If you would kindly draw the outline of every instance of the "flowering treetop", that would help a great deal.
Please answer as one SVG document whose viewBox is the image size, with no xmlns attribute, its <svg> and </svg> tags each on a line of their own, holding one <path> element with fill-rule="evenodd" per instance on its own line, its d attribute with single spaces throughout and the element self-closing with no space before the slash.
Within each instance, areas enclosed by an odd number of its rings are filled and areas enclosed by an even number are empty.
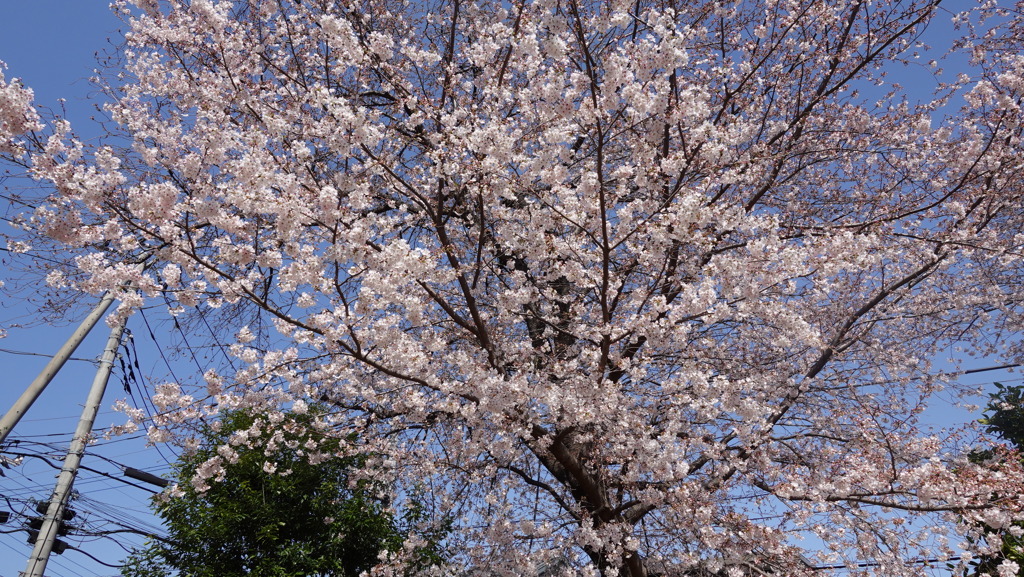
<svg viewBox="0 0 1024 577">
<path fill-rule="evenodd" d="M 15 138 L 31 131 L 43 129 L 39 116 L 31 105 L 33 94 L 31 90 L 20 85 L 19 81 L 6 82 L 2 71 L 6 66 L 0 61 L 0 153 L 9 154 L 16 154 L 21 150 L 15 142 Z"/>
<path fill-rule="evenodd" d="M 588 575 L 815 574 L 814 565 L 868 561 L 863 573 L 918 575 L 920 557 L 949 558 L 981 549 L 978 527 L 1008 528 L 1022 516 L 1020 460 L 972 464 L 956 432 L 925 433 L 917 422 L 930 397 L 946 385 L 928 362 L 947 347 L 1012 336 L 1021 324 L 1021 58 L 989 47 L 1013 41 L 1020 28 L 1008 24 L 971 45 L 984 79 L 959 78 L 922 103 L 913 100 L 887 76 L 906 65 L 936 1 L 589 1 L 172 1 L 116 4 L 130 22 L 121 77 L 111 82 L 109 112 L 124 134 L 91 152 L 59 130 L 33 157 L 34 174 L 55 190 L 33 216 L 34 229 L 86 254 L 75 261 L 77 287 L 94 291 L 131 284 L 123 309 L 166 296 L 175 315 L 230 309 L 223 319 L 252 319 L 232 327 L 235 370 L 209 371 L 201 388 L 173 382 L 158 389 L 154 440 L 165 440 L 223 408 L 258 408 L 267 412 L 238 443 L 280 444 L 281 409 L 299 411 L 311 398 L 333 406 L 330 428 L 350 451 L 371 455 L 364 471 L 420 493 L 453 528 L 454 567 L 486 567 L 497 574 L 535 574 L 545 567 Z M 198 487 L 224 475 L 216 456 L 199 468 Z M 403 570 L 400 553 L 375 571 Z"/>
</svg>

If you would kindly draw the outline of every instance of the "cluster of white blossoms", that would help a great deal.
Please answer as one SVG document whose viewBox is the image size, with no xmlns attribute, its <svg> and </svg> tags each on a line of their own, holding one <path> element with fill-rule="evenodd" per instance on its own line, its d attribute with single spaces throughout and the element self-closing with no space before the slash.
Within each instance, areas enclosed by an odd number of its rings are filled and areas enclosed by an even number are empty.
<svg viewBox="0 0 1024 577">
<path fill-rule="evenodd" d="M 272 454 L 285 423 L 270 416 L 316 403 L 331 410 L 314 424 L 366 457 L 355 476 L 392 480 L 396 501 L 415 493 L 430 518 L 447 528 L 453 573 L 480 566 L 503 576 L 549 566 L 577 575 L 740 574 L 820 575 L 815 565 L 848 565 L 865 574 L 919 575 L 919 560 L 957 557 L 956 542 L 978 555 L 1023 518 L 1024 473 L 1019 459 L 969 460 L 970 429 L 926 431 L 920 419 L 934 393 L 957 386 L 928 362 L 954 347 L 1018 342 L 1024 319 L 1021 60 L 1004 55 L 1024 27 L 1009 25 L 967 39 L 984 79 L 962 76 L 922 103 L 890 80 L 907 64 L 936 6 L 928 0 L 681 2 L 602 0 L 361 1 L 171 0 L 117 5 L 129 22 L 122 79 L 110 86 L 109 114 L 121 132 L 109 147 L 93 150 L 55 134 L 34 157 L 34 172 L 55 190 L 31 223 L 69 247 L 91 251 L 65 281 L 92 292 L 129 286 L 124 310 L 156 299 L 181 318 L 208 316 L 231 360 L 195 380 L 160 387 L 153 440 L 187 442 L 189 428 L 230 407 L 267 414 L 249 437 L 266 444 L 268 474 L 278 474 Z M 5 111 L 29 93 L 8 85 L 0 102 L 4 131 L 36 129 L 34 116 Z M 219 481 L 233 449 L 227 445 L 192 481 L 198 489 Z M 401 554 L 374 570 L 405 575 Z"/>
<path fill-rule="evenodd" d="M 32 105 L 33 93 L 29 88 L 23 87 L 17 79 L 7 82 L 3 73 L 4 63 L 0 61 L 0 153 L 19 155 L 23 150 L 14 139 L 28 132 L 41 130 L 43 125 L 38 114 Z"/>
</svg>

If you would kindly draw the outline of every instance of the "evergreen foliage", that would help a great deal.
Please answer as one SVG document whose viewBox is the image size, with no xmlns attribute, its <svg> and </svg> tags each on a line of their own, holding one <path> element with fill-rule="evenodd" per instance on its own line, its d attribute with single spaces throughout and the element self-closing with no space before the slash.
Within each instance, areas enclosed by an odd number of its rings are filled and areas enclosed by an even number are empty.
<svg viewBox="0 0 1024 577">
<path fill-rule="evenodd" d="M 125 577 L 154 577 L 175 574 L 191 577 L 256 575 L 270 577 L 326 576 L 353 577 L 374 566 L 381 551 L 395 551 L 405 539 L 399 523 L 372 482 L 360 481 L 353 483 L 349 476 L 351 469 L 366 457 L 331 457 L 317 464 L 310 464 L 306 447 L 315 446 L 320 453 L 330 454 L 338 449 L 338 441 L 318 433 L 313 421 L 318 418 L 316 411 L 285 414 L 285 433 L 278 451 L 268 458 L 261 445 L 267 440 L 240 442 L 251 428 L 260 426 L 257 415 L 241 411 L 227 414 L 217 427 L 205 427 L 200 448 L 182 457 L 175 470 L 181 496 L 158 498 L 153 504 L 166 525 L 170 537 L 165 541 L 151 541 L 147 549 L 134 552 L 122 572 Z M 225 456 L 225 479 L 208 485 L 192 482 L 197 470 L 210 460 Z M 439 560 L 436 544 L 421 554 L 425 563 Z M 403 520 L 412 522 L 423 513 L 414 506 Z"/>
<path fill-rule="evenodd" d="M 985 417 L 980 420 L 988 432 L 1008 441 L 1018 451 L 1024 449 L 1024 386 L 1007 386 L 1001 383 L 995 383 L 997 391 L 990 395 L 991 399 L 986 408 Z M 1006 572 L 999 572 L 999 566 L 1007 560 L 1018 565 L 1015 575 L 1024 577 L 1024 523 L 1016 522 L 1009 529 L 1000 531 L 991 527 L 985 527 L 986 538 L 996 542 L 1001 541 L 998 553 L 980 557 L 970 565 L 967 574 L 972 576 L 993 575 L 1003 576 Z M 973 452 L 971 458 L 976 461 L 998 462 L 1002 456 L 996 449 Z M 1020 459 L 1020 452 L 1012 454 L 1011 458 Z"/>
</svg>

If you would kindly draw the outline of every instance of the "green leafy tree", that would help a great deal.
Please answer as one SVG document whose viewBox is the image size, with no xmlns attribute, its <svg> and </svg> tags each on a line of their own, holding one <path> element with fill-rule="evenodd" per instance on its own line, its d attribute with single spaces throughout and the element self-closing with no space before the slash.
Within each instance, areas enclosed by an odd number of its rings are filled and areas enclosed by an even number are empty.
<svg viewBox="0 0 1024 577">
<path fill-rule="evenodd" d="M 1001 383 L 995 383 L 996 391 L 990 395 L 990 401 L 986 408 L 984 417 L 978 421 L 986 427 L 986 431 L 1007 441 L 1018 451 L 1024 451 L 1024 386 L 1007 386 Z M 972 576 L 991 575 L 1006 575 L 1006 570 L 1000 571 L 1000 567 L 1006 560 L 1015 563 L 1019 566 L 1014 574 L 1020 577 L 1024 577 L 1024 523 L 1015 523 L 1009 530 L 997 531 L 989 527 L 985 528 L 986 538 L 1001 540 L 999 553 L 977 559 L 972 565 L 968 574 Z M 1003 456 L 997 448 L 973 452 L 971 459 L 978 462 L 985 461 L 998 462 Z M 1012 458 L 1021 458 L 1019 453 L 1012 454 Z"/>
<path fill-rule="evenodd" d="M 284 414 L 284 429 L 294 431 L 277 440 L 281 447 L 270 460 L 264 453 L 265 439 L 238 441 L 261 427 L 260 417 L 247 412 L 228 413 L 217 427 L 208 427 L 202 432 L 200 448 L 183 456 L 175 468 L 180 496 L 154 500 L 154 507 L 168 529 L 168 539 L 150 542 L 146 548 L 133 552 L 121 572 L 125 577 L 157 577 L 175 574 L 190 577 L 253 575 L 272 577 L 354 576 L 376 564 L 381 550 L 396 551 L 405 539 L 401 526 L 422 519 L 421 507 L 411 507 L 399 522 L 391 515 L 371 482 L 350 483 L 349 474 L 365 457 L 331 457 L 312 465 L 308 458 L 308 447 L 313 446 L 322 454 L 332 455 L 340 441 L 326 437 L 311 425 L 317 417 L 316 411 Z M 197 471 L 214 460 L 224 467 L 224 481 L 192 484 Z M 435 539 L 419 553 L 423 564 L 432 564 L 441 560 Z"/>
<path fill-rule="evenodd" d="M 987 431 L 1004 439 L 1018 449 L 1024 449 L 1024 386 L 1008 386 L 996 382 L 997 391 L 991 395 L 991 399 L 986 411 L 986 416 L 980 422 L 986 426 Z"/>
</svg>

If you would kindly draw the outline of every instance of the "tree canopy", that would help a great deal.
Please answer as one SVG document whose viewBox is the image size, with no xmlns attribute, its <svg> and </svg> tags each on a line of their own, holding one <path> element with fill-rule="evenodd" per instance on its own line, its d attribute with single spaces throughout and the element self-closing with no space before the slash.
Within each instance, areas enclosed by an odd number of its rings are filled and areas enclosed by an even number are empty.
<svg viewBox="0 0 1024 577">
<path fill-rule="evenodd" d="M 283 432 L 279 437 L 263 438 L 263 419 L 243 410 L 232 412 L 205 428 L 196 448 L 182 456 L 176 467 L 176 484 L 171 496 L 161 495 L 154 502 L 155 509 L 164 522 L 168 538 L 150 542 L 148 548 L 134 552 L 121 573 L 128 577 L 150 577 L 176 575 L 184 577 L 243 576 L 315 576 L 354 577 L 376 565 L 380 553 L 399 548 L 404 540 L 397 518 L 387 510 L 374 483 L 352 479 L 350 473 L 364 456 L 342 457 L 333 455 L 337 443 L 314 425 L 323 416 L 316 412 L 284 413 L 280 422 Z M 222 469 L 223 482 L 207 483 L 201 472 L 216 462 Z M 267 451 L 268 445 L 280 444 L 279 450 Z"/>
<path fill-rule="evenodd" d="M 1008 453 L 1005 446 L 974 451 L 971 458 L 982 463 L 989 463 L 997 467 L 1007 459 L 1020 460 L 1024 444 L 1024 387 L 1017 385 L 1008 386 L 997 382 L 986 409 L 984 418 L 980 420 L 987 430 L 1010 444 L 1013 450 Z M 1024 521 L 1017 521 L 1007 526 L 997 527 L 985 526 L 984 539 L 989 548 L 984 554 L 972 561 L 965 575 L 979 576 L 996 572 L 1002 577 L 1016 577 L 1024 574 Z M 1002 565 L 1003 571 L 998 573 Z"/>
<path fill-rule="evenodd" d="M 105 84 L 112 137 L 97 147 L 77 142 L 61 120 L 41 128 L 17 85 L 0 107 L 0 154 L 29 168 L 45 189 L 24 221 L 27 233 L 77 257 L 49 275 L 50 284 L 84 291 L 119 290 L 122 314 L 155 300 L 183 320 L 205 314 L 220 319 L 193 339 L 229 340 L 232 359 L 198 380 L 162 385 L 153 400 L 162 411 L 152 431 L 154 441 L 182 439 L 226 406 L 273 415 L 297 403 L 324 402 L 338 455 L 374 455 L 357 465 L 359 478 L 384 480 L 396 503 L 421 489 L 422 506 L 451 521 L 449 570 L 532 576 L 554 566 L 577 575 L 742 574 L 820 575 L 822 566 L 856 566 L 852 573 L 919 576 L 922 564 L 979 548 L 982 526 L 1007 528 L 1024 517 L 1022 463 L 993 467 L 967 459 L 962 448 L 969 430 L 926 431 L 921 416 L 938 391 L 958 392 L 955 377 L 932 365 L 957 347 L 1018 358 L 1024 301 L 1022 180 L 1023 8 L 986 5 L 953 17 L 954 57 L 971 60 L 963 74 L 938 75 L 942 58 L 922 43 L 927 27 L 952 15 L 935 0 L 499 0 L 294 0 L 115 1 L 131 29 Z M 415 534 L 373 571 L 401 576 L 410 570 Z M 228 464 L 207 460 L 193 482 L 212 491 Z M 264 440 L 286 432 L 279 419 L 260 419 Z"/>
<path fill-rule="evenodd" d="M 995 383 L 996 391 L 990 395 L 990 400 L 986 408 L 985 416 L 981 421 L 988 431 L 1003 439 L 1019 450 L 1024 449 L 1024 387 L 1019 385 L 1007 386 L 1001 383 Z"/>
</svg>

